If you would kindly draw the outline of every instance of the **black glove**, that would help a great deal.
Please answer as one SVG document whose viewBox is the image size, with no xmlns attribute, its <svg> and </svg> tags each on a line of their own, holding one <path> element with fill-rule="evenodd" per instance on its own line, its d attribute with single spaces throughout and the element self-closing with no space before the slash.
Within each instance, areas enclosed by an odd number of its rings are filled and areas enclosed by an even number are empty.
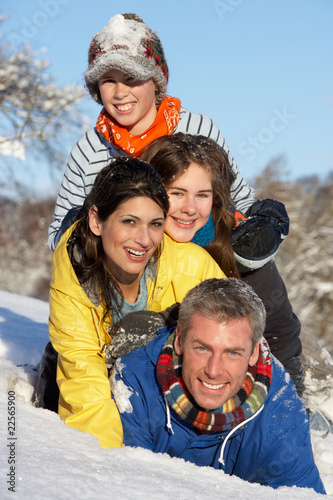
<svg viewBox="0 0 333 500">
<path fill-rule="evenodd" d="M 106 357 L 106 365 L 110 369 L 118 357 L 121 357 L 141 347 L 146 345 L 155 338 L 157 330 L 177 322 L 179 307 L 179 303 L 176 303 L 160 313 L 149 311 L 141 311 L 130 313 L 110 328 L 109 332 L 111 336 L 111 343 L 107 345 L 105 349 Z"/>
<path fill-rule="evenodd" d="M 288 235 L 289 229 L 289 218 L 284 205 L 280 202 L 270 199 L 262 199 L 255 202 L 250 208 L 246 215 L 247 218 L 234 228 L 231 234 L 231 241 L 239 269 L 242 272 L 260 268 L 273 258 L 277 252 L 281 242 Z"/>
</svg>

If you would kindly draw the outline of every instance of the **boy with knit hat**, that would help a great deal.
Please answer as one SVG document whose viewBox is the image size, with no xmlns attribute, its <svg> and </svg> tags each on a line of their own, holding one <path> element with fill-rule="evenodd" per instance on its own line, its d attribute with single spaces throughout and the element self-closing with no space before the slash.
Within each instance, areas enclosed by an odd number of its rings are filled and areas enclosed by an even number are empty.
<svg viewBox="0 0 333 500">
<path fill-rule="evenodd" d="M 142 81 L 153 79 L 157 88 L 156 105 L 160 104 L 166 94 L 168 79 L 168 68 L 161 42 L 156 33 L 149 29 L 136 14 L 126 14 L 113 16 L 107 25 L 93 37 L 89 50 L 89 66 L 85 74 L 86 85 L 93 99 L 100 104 L 104 104 L 99 97 L 98 79 L 111 69 L 117 69 L 129 75 L 135 80 Z M 120 39 L 124 45 L 119 45 Z"/>
<path fill-rule="evenodd" d="M 94 100 L 104 106 L 97 120 L 96 127 L 88 131 L 72 149 L 57 199 L 53 222 L 50 226 L 48 245 L 53 251 L 62 234 L 61 225 L 64 218 L 71 209 L 82 206 L 85 198 L 90 191 L 97 173 L 110 159 L 122 155 L 139 156 L 145 146 L 158 137 L 180 132 L 205 135 L 213 139 L 227 152 L 230 163 L 236 175 L 232 191 L 233 201 L 238 211 L 245 213 L 254 201 L 254 192 L 243 179 L 221 133 L 213 121 L 205 115 L 190 112 L 182 107 L 179 99 L 166 95 L 168 79 L 168 67 L 161 42 L 156 33 L 152 30 L 135 14 L 119 14 L 112 17 L 106 26 L 93 37 L 89 51 L 89 66 L 84 75 L 87 88 Z"/>
</svg>

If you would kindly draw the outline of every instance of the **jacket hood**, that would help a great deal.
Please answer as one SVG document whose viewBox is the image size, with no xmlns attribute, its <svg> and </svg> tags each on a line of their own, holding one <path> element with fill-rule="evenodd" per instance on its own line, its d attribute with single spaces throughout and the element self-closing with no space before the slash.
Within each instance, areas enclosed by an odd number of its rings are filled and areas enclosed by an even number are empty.
<svg viewBox="0 0 333 500">
<path fill-rule="evenodd" d="M 60 240 L 53 254 L 52 273 L 51 287 L 67 295 L 77 297 L 85 306 L 98 308 L 98 304 L 94 304 L 84 291 L 78 280 L 78 279 L 71 263 L 67 249 L 67 243 L 77 223 L 74 223 L 64 234 Z"/>
</svg>

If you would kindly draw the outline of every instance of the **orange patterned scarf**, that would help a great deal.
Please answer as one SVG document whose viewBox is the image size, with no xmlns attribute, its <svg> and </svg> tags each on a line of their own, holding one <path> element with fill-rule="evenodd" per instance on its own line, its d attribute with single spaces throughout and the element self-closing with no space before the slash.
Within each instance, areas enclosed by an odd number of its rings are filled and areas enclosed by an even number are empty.
<svg viewBox="0 0 333 500">
<path fill-rule="evenodd" d="M 123 127 L 117 124 L 108 113 L 104 107 L 97 120 L 96 129 L 106 140 L 120 149 L 135 157 L 139 156 L 143 149 L 155 139 L 162 136 L 171 134 L 179 121 L 181 104 L 179 99 L 174 97 L 165 96 L 158 109 L 156 117 L 152 125 L 141 135 L 132 135 Z"/>
</svg>

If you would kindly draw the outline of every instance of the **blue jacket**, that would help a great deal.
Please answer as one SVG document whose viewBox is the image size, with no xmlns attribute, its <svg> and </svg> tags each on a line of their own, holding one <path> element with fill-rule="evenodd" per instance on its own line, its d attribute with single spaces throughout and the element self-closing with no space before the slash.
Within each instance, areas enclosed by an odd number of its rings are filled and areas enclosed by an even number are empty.
<svg viewBox="0 0 333 500">
<path fill-rule="evenodd" d="M 307 414 L 302 402 L 297 395 L 294 384 L 280 363 L 273 357 L 273 373 L 271 386 L 264 404 L 253 417 L 230 431 L 198 435 L 192 427 L 182 420 L 167 406 L 162 392 L 156 378 L 156 365 L 162 347 L 170 334 L 170 327 L 159 330 L 159 335 L 149 344 L 117 360 L 111 379 L 112 389 L 120 414 L 124 432 L 124 444 L 130 446 L 139 446 L 156 452 L 167 453 L 172 457 L 178 457 L 201 466 L 209 466 L 219 469 L 230 475 L 235 475 L 245 480 L 276 488 L 283 485 L 313 488 L 317 493 L 326 493 L 313 458 Z"/>
</svg>

